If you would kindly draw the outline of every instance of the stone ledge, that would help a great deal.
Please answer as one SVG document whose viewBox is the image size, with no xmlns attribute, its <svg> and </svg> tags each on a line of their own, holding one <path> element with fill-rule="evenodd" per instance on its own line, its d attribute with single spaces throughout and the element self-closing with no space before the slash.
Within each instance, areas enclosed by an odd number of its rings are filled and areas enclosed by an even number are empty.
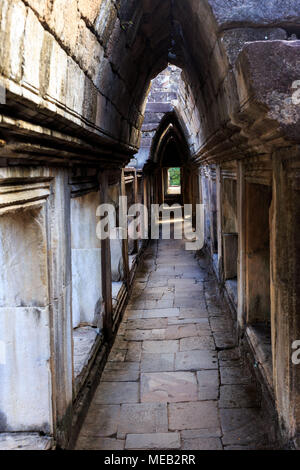
<svg viewBox="0 0 300 470">
<path fill-rule="evenodd" d="M 45 436 L 41 436 L 37 433 L 0 433 L 0 451 L 5 450 L 11 451 L 12 450 L 34 450 L 45 451 L 50 450 L 54 448 L 54 442 L 53 438 Z"/>
</svg>

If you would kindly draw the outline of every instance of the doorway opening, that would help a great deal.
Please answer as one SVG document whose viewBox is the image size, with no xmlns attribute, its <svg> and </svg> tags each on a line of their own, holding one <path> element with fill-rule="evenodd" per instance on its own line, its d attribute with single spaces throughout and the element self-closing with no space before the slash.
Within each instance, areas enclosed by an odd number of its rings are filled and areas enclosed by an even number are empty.
<svg viewBox="0 0 300 470">
<path fill-rule="evenodd" d="M 168 180 L 167 193 L 170 195 L 181 195 L 181 169 L 178 167 L 168 168 Z"/>
</svg>

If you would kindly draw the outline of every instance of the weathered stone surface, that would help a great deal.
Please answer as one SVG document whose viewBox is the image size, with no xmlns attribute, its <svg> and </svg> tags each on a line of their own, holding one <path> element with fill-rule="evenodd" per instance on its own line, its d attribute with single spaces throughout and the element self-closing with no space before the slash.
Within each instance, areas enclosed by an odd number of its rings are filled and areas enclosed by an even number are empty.
<svg viewBox="0 0 300 470">
<path fill-rule="evenodd" d="M 83 437 L 78 440 L 76 449 L 79 450 L 105 450 L 109 451 L 118 450 L 124 450 L 125 442 L 124 440 L 115 439 L 111 438 L 101 438 L 97 437 L 93 438 L 87 437 Z"/>
<path fill-rule="evenodd" d="M 184 351 L 203 350 L 215 350 L 215 346 L 214 341 L 212 336 L 198 336 L 200 337 L 196 337 L 184 338 L 180 340 L 180 351 Z"/>
<path fill-rule="evenodd" d="M 137 370 L 125 368 L 123 369 L 113 370 L 105 369 L 105 370 L 102 375 L 101 380 L 104 382 L 134 382 L 138 380 L 139 378 L 139 370 Z M 123 365 L 131 364 L 127 362 Z"/>
<path fill-rule="evenodd" d="M 133 403 L 137 403 L 139 400 L 138 393 L 139 395 L 139 384 L 132 382 L 101 382 L 95 394 L 94 399 L 95 404 L 112 404 Z"/>
<path fill-rule="evenodd" d="M 179 317 L 182 318 L 202 318 L 200 317 L 206 318 L 208 317 L 208 313 L 205 305 L 198 305 L 197 308 L 191 308 L 183 306 L 180 307 L 180 312 Z"/>
<path fill-rule="evenodd" d="M 165 338 L 165 331 L 164 329 L 160 329 L 152 330 L 148 329 L 150 330 L 130 330 L 126 332 L 125 336 L 127 340 L 132 341 L 136 341 L 155 340 L 164 340 Z"/>
<path fill-rule="evenodd" d="M 128 350 L 126 356 L 126 361 L 131 362 L 139 362 L 141 358 L 142 350 L 142 343 L 140 342 L 129 342 L 128 346 Z"/>
<path fill-rule="evenodd" d="M 251 382 L 251 377 L 249 373 L 247 370 L 235 367 L 221 367 L 220 370 L 221 379 L 221 383 L 222 385 L 229 384 L 246 384 Z"/>
<path fill-rule="evenodd" d="M 184 430 L 180 432 L 182 439 L 189 439 L 204 438 L 221 437 L 222 435 L 222 431 L 220 426 L 216 426 L 218 427 L 214 427 L 206 429 L 205 428 L 201 429 Z"/>
<path fill-rule="evenodd" d="M 125 449 L 131 450 L 138 449 L 150 450 L 179 449 L 181 445 L 180 441 L 180 437 L 179 433 L 157 433 L 155 434 L 131 434 L 127 435 L 125 446 Z"/>
<path fill-rule="evenodd" d="M 159 373 L 143 373 L 141 376 L 141 402 L 168 402 L 166 403 L 179 402 L 196 401 L 198 398 L 197 389 L 197 381 L 194 373 L 186 372 L 161 372 Z"/>
<path fill-rule="evenodd" d="M 151 329 L 149 330 L 156 329 L 163 329 L 167 327 L 168 323 L 168 319 L 166 318 L 154 318 L 156 319 L 151 319 L 129 320 L 127 324 L 127 330 L 132 330 L 139 329 L 144 330 Z"/>
<path fill-rule="evenodd" d="M 108 361 L 111 362 L 117 362 L 124 361 L 126 356 L 127 352 L 126 350 L 118 350 L 116 349 L 110 353 Z"/>
<path fill-rule="evenodd" d="M 259 403 L 257 395 L 257 391 L 255 385 L 222 385 L 220 389 L 220 397 L 219 406 L 222 408 L 251 408 L 258 407 Z"/>
<path fill-rule="evenodd" d="M 47 450 L 51 450 L 53 443 L 52 439 L 45 436 L 41 437 L 38 433 L 0 433 L 0 450 L 10 451 L 20 450 L 35 451 L 39 450 L 42 451 Z"/>
<path fill-rule="evenodd" d="M 178 339 L 192 337 L 197 335 L 198 331 L 198 325 L 196 324 L 188 324 L 186 325 L 170 326 L 166 329 L 165 336 L 166 339 Z M 204 326 L 207 327 L 207 331 L 209 331 L 209 327 L 208 323 Z"/>
<path fill-rule="evenodd" d="M 252 444 L 255 449 L 259 443 L 264 444 L 268 439 L 268 431 L 265 427 L 259 410 L 251 408 L 251 409 L 240 408 L 232 410 L 226 409 L 220 409 L 220 416 L 223 433 L 222 441 L 225 446 L 234 445 L 241 445 Z"/>
<path fill-rule="evenodd" d="M 219 378 L 219 372 L 216 370 L 204 370 L 197 372 L 197 378 L 199 386 L 199 393 L 198 391 L 199 400 L 217 400 L 219 395 L 219 385 L 220 387 Z"/>
<path fill-rule="evenodd" d="M 204 350 L 201 351 L 195 350 L 196 351 L 180 352 L 177 353 L 175 359 L 175 370 L 195 370 L 195 371 L 203 369 L 217 369 L 218 367 L 216 356 L 216 352 Z"/>
<path fill-rule="evenodd" d="M 106 437 L 113 436 L 117 431 L 118 424 L 120 415 L 120 405 L 99 405 L 95 403 L 90 408 L 86 417 L 84 425 L 81 430 L 79 440 L 83 437 L 90 437 L 92 441 L 94 437 Z"/>
<path fill-rule="evenodd" d="M 174 353 L 178 351 L 179 349 L 179 341 L 177 340 L 166 340 L 162 341 L 144 341 L 143 344 L 142 348 L 144 353 L 160 354 L 161 353 L 165 354 L 166 353 Z"/>
<path fill-rule="evenodd" d="M 168 432 L 168 424 L 167 405 L 160 403 L 156 404 L 152 403 L 141 403 L 143 404 L 129 405 L 121 405 L 121 413 L 118 426 L 118 436 L 124 436 L 128 434 L 132 434 L 163 433 Z"/>
<path fill-rule="evenodd" d="M 189 450 L 187 451 L 196 450 L 223 450 L 223 447 L 220 439 L 216 438 L 195 438 L 193 439 L 183 439 L 182 451 L 183 450 Z"/>
<path fill-rule="evenodd" d="M 174 353 L 165 353 L 167 354 L 162 353 L 158 354 L 144 353 L 143 352 L 141 362 L 141 372 L 163 372 L 174 371 L 175 355 Z"/>
<path fill-rule="evenodd" d="M 169 405 L 169 430 L 177 430 L 209 428 L 214 428 L 219 426 L 217 407 L 216 402 L 206 401 L 207 402 L 184 403 L 173 403 Z"/>
</svg>

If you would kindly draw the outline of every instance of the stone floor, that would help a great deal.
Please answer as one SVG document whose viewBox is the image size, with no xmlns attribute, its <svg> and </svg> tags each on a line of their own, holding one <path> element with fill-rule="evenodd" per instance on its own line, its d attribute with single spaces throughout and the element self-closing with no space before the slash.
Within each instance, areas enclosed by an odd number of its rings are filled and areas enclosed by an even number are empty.
<svg viewBox="0 0 300 470">
<path fill-rule="evenodd" d="M 174 240 L 161 240 L 153 243 L 147 250 L 143 264 L 139 269 L 131 298 L 108 362 L 91 404 L 77 442 L 77 449 L 117 450 L 122 449 L 179 449 L 183 450 L 240 449 L 273 449 L 269 428 L 262 418 L 260 407 L 260 398 L 250 374 L 244 367 L 236 348 L 230 313 L 219 297 L 217 284 L 204 259 L 196 259 L 193 252 L 184 251 L 183 242 Z"/>
</svg>

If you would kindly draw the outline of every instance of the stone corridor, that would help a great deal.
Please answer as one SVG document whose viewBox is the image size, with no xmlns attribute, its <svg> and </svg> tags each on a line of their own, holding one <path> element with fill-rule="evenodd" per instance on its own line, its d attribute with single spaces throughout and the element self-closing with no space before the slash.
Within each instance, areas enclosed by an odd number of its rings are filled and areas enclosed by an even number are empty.
<svg viewBox="0 0 300 470">
<path fill-rule="evenodd" d="M 182 240 L 159 240 L 152 243 L 146 250 L 143 261 L 138 270 L 131 297 L 106 366 L 90 406 L 76 444 L 77 450 L 169 449 L 196 450 L 249 449 L 271 449 L 275 447 L 270 424 L 265 422 L 260 407 L 260 396 L 256 384 L 235 347 L 234 327 L 227 304 L 220 296 L 216 280 L 205 258 L 196 258 L 194 252 L 186 251 Z"/>
</svg>

